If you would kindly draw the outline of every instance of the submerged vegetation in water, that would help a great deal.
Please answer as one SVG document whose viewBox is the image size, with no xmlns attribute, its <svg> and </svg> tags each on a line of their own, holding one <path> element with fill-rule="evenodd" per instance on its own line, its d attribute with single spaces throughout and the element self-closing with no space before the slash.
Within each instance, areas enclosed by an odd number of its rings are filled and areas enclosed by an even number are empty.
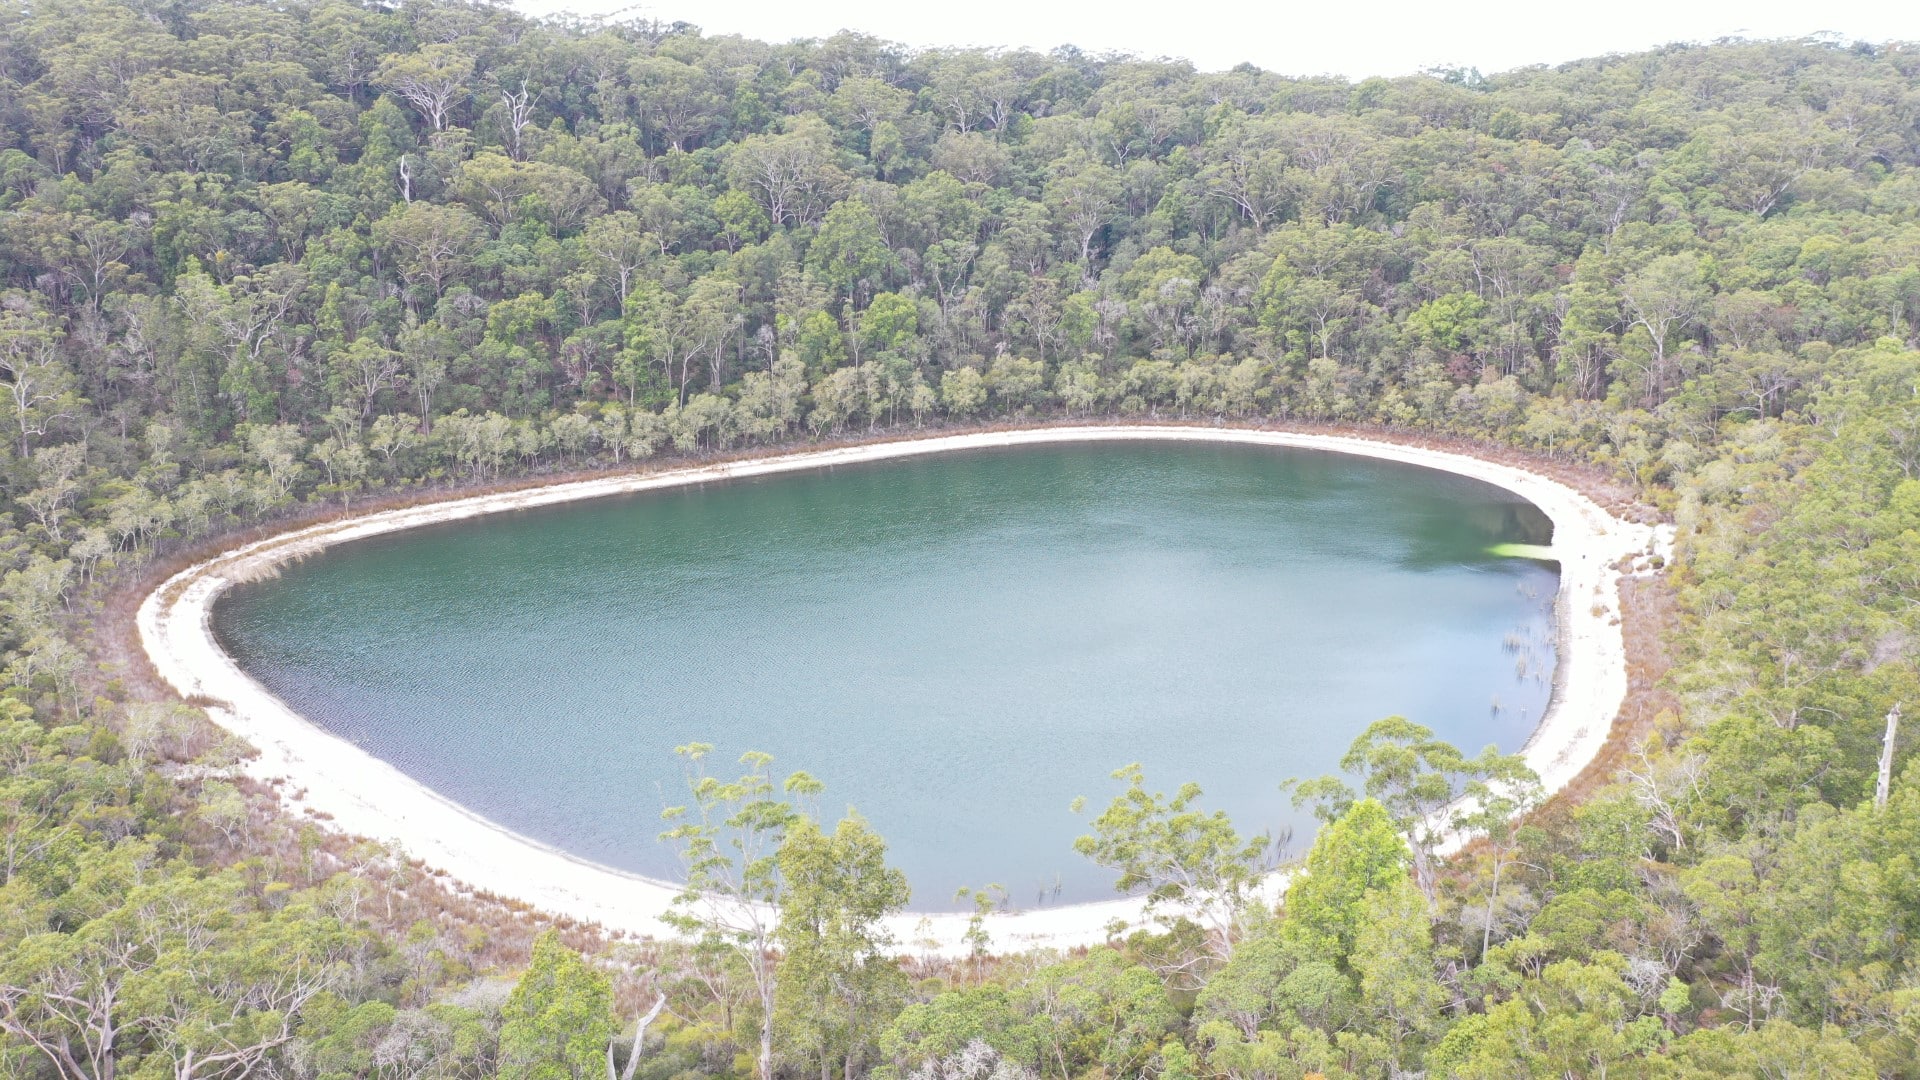
<svg viewBox="0 0 1920 1080">
<path fill-rule="evenodd" d="M 1489 554 L 1501 557 L 1522 558 L 1546 561 L 1556 561 L 1557 557 L 1551 545 L 1542 545 L 1519 543 L 1499 543 L 1488 547 Z"/>
<path fill-rule="evenodd" d="M 491 5 L 36 0 L 0 14 L 0 651 L 0 1074 L 28 1076 L 528 1076 L 870 1073 L 922 1077 L 1118 1076 L 1917 1075 L 1920 788 L 1908 775 L 1920 534 L 1920 71 L 1912 48 L 1733 42 L 1526 70 L 1339 82 L 1086 55 L 904 50 L 857 34 L 778 46 L 658 24 L 535 23 Z M 1391 798 L 1359 799 L 1321 834 L 1285 907 L 1253 906 L 1234 933 L 1180 920 L 1082 955 L 879 962 L 864 920 L 891 903 L 866 826 L 783 831 L 798 919 L 784 938 L 610 945 L 580 927 L 528 946 L 541 919 L 280 815 L 195 708 L 142 691 L 110 588 L 193 540 L 384 492 L 927 424 L 1094 415 L 1364 424 L 1467 437 L 1603 469 L 1680 525 L 1674 599 L 1636 589 L 1635 610 L 1676 610 L 1672 625 L 1627 627 L 1636 656 L 1673 660 L 1662 687 L 1640 689 L 1603 779 L 1450 859 L 1417 859 Z M 1164 836 L 1230 856 L 1224 829 L 1169 821 Z"/>
</svg>

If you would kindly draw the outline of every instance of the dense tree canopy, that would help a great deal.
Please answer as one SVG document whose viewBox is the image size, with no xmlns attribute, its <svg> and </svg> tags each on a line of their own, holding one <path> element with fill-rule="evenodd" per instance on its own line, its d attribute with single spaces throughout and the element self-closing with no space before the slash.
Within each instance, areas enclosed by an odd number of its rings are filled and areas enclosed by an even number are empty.
<svg viewBox="0 0 1920 1080">
<path fill-rule="evenodd" d="M 1888 712 L 1920 702 L 1920 54 L 1905 46 L 1725 42 L 1541 68 L 1343 82 L 1077 52 L 913 51 L 854 33 L 777 45 L 648 22 L 534 21 L 483 3 L 34 0 L 0 11 L 0 1025 L 0 1076 L 87 1077 L 647 1076 L 1127 1077 L 1917 1076 L 1920 793 L 1902 732 L 1879 784 Z M 740 782 L 699 787 L 672 830 L 694 869 L 683 943 L 615 943 L 473 896 L 394 855 L 291 822 L 197 709 L 150 691 L 113 629 L 146 570 L 202 541 L 376 495 L 887 431 L 1070 417 L 1341 425 L 1462 439 L 1601 475 L 1680 527 L 1680 565 L 1628 614 L 1657 705 L 1580 798 L 1542 807 L 1510 763 L 1434 743 L 1415 718 L 1384 721 L 1349 756 L 1357 795 L 1319 783 L 1328 819 L 1278 908 L 1252 886 L 1268 855 L 1184 786 L 1156 795 L 1137 772 L 1081 849 L 1158 900 L 1156 924 L 1083 955 L 939 961 L 875 929 L 908 893 L 884 861 L 885 821 L 822 825 L 773 786 L 757 756 Z M 1430 815 L 1465 791 L 1486 841 L 1441 859 Z M 726 918 L 729 895 L 782 907 L 786 924 Z"/>
</svg>

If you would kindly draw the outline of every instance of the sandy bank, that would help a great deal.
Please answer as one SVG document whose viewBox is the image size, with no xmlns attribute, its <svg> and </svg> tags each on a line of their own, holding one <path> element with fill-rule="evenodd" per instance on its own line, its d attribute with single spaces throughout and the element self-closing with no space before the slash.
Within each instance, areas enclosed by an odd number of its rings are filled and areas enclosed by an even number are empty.
<svg viewBox="0 0 1920 1080">
<path fill-rule="evenodd" d="M 236 548 L 171 576 L 142 601 L 137 616 L 140 640 L 160 677 L 182 695 L 206 701 L 212 718 L 260 750 L 248 771 L 263 781 L 281 780 L 295 807 L 324 818 L 334 828 L 386 842 L 474 887 L 613 930 L 639 934 L 667 934 L 659 919 L 675 893 L 673 886 L 588 862 L 520 836 L 443 798 L 371 754 L 312 725 L 242 671 L 213 638 L 209 613 L 224 589 L 332 545 L 414 527 L 563 502 L 737 478 L 969 449 L 1086 441 L 1207 441 L 1323 450 L 1390 460 L 1469 476 L 1509 490 L 1538 506 L 1554 523 L 1553 549 L 1561 564 L 1560 643 L 1554 699 L 1524 752 L 1550 793 L 1565 787 L 1603 746 L 1628 688 L 1617 579 L 1619 562 L 1665 548 L 1659 529 L 1618 520 L 1581 493 L 1535 472 L 1452 453 L 1352 437 L 1201 427 L 1087 426 L 976 433 L 804 452 L 456 499 L 298 529 Z M 1140 919 L 1138 900 L 1118 900 L 996 915 L 987 923 L 999 950 L 1103 942 L 1109 922 Z M 896 935 L 912 951 L 962 952 L 963 915 L 900 916 Z"/>
</svg>

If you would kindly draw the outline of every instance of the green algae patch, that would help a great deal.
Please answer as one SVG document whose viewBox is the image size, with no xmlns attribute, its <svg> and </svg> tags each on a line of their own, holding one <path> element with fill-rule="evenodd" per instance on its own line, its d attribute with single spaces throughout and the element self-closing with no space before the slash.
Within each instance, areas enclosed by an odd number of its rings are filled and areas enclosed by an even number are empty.
<svg viewBox="0 0 1920 1080">
<path fill-rule="evenodd" d="M 1491 545 L 1486 549 L 1488 554 L 1498 557 L 1519 558 L 1558 563 L 1559 557 L 1551 546 L 1508 542 Z"/>
</svg>

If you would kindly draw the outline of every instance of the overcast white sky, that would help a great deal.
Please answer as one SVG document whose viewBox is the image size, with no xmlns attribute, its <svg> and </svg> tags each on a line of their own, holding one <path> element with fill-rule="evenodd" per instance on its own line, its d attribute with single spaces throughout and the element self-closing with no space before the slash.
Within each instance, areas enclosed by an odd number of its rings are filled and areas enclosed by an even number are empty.
<svg viewBox="0 0 1920 1080">
<path fill-rule="evenodd" d="M 1285 3 L 1268 0 L 1067 0 L 962 0 L 642 0 L 517 0 L 523 12 L 599 15 L 622 11 L 641 17 L 689 21 L 712 33 L 736 33 L 771 41 L 827 36 L 841 29 L 854 29 L 913 46 L 1025 46 L 1043 50 L 1070 43 L 1092 52 L 1111 50 L 1189 58 L 1203 70 L 1225 69 L 1243 61 L 1286 74 L 1396 75 L 1438 66 L 1476 66 L 1486 73 L 1685 41 L 1707 41 L 1726 36 L 1797 37 L 1826 32 L 1875 42 L 1920 40 L 1920 1 L 1904 0 L 1494 0 L 1476 3 L 1442 0 L 1325 0 Z"/>
</svg>

